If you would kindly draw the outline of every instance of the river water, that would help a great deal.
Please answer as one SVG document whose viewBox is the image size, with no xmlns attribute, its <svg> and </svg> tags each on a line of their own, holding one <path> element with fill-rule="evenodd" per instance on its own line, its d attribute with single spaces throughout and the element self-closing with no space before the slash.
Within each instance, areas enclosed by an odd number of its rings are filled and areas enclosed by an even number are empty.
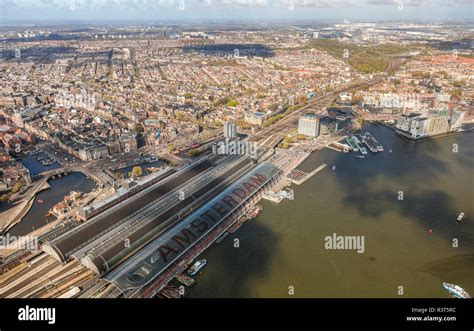
<svg viewBox="0 0 474 331">
<path fill-rule="evenodd" d="M 47 223 L 45 215 L 52 207 L 63 199 L 65 195 L 69 194 L 72 190 L 83 192 L 83 193 L 90 192 L 96 187 L 95 183 L 83 174 L 78 172 L 74 172 L 63 177 L 49 180 L 48 183 L 52 187 L 37 194 L 33 205 L 22 221 L 13 227 L 9 232 L 12 235 L 19 236 L 26 235 L 34 229 L 37 229 Z M 38 201 L 40 200 L 44 201 L 41 203 Z"/>
<path fill-rule="evenodd" d="M 292 185 L 295 193 L 295 201 L 284 200 L 279 205 L 266 201 L 261 202 L 265 210 L 259 217 L 246 223 L 235 233 L 207 250 L 199 257 L 208 259 L 208 264 L 196 278 L 197 284 L 189 290 L 188 297 L 313 297 L 317 298 L 386 297 L 451 297 L 441 286 L 443 281 L 458 284 L 474 295 L 474 208 L 473 199 L 474 133 L 451 136 L 416 144 L 407 143 L 392 131 L 382 126 L 366 125 L 365 130 L 370 131 L 385 148 L 384 153 L 370 154 L 364 159 L 357 158 L 355 153 L 345 154 L 326 149 L 314 153 L 298 168 L 309 172 L 324 162 L 329 166 L 300 186 Z M 334 234 L 346 236 L 364 236 L 365 251 L 359 254 L 354 250 L 325 250 L 325 237 Z M 467 215 L 460 224 L 455 220 L 461 210 Z M 453 144 L 457 144 L 458 152 L 453 152 Z M 398 200 L 400 190 L 403 194 L 403 200 Z M 289 296 L 290 285 L 295 295 Z M 234 247 L 236 237 L 240 247 Z M 402 285 L 403 295 L 398 294 Z M 457 239 L 458 247 L 453 246 Z"/>
<path fill-rule="evenodd" d="M 20 161 L 23 165 L 29 169 L 31 177 L 32 176 L 33 177 L 43 172 L 49 171 L 58 168 L 62 165 L 57 162 L 47 166 L 44 166 L 36 159 L 40 156 L 48 156 L 44 153 L 38 153 L 40 154 L 32 155 L 28 155 L 21 159 Z"/>
</svg>

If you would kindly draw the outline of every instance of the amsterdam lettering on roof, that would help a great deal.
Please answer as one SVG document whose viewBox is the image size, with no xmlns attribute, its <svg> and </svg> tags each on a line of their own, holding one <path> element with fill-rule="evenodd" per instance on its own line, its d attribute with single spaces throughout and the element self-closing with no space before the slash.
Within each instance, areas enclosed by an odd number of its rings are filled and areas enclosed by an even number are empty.
<svg viewBox="0 0 474 331">
<path fill-rule="evenodd" d="M 167 233 L 150 244 L 145 248 L 143 252 L 135 257 L 136 261 L 131 262 L 125 270 L 120 267 L 104 277 L 111 281 L 118 281 L 120 287 L 120 282 L 125 282 L 129 284 L 128 286 L 143 286 L 161 272 L 223 220 L 237 207 L 247 198 L 251 196 L 260 188 L 265 184 L 276 174 L 281 170 L 269 162 L 260 165 L 251 172 L 236 182 L 216 197 L 185 219 L 178 225 Z M 144 266 L 147 266 L 148 271 L 144 277 L 135 277 Z"/>
<path fill-rule="evenodd" d="M 247 197 L 257 191 L 260 186 L 264 184 L 267 179 L 264 175 L 257 173 L 251 177 L 214 204 L 211 207 L 195 217 L 193 219 L 188 226 L 182 229 L 169 240 L 158 248 L 158 253 L 165 264 L 174 256 L 194 242 L 203 234 L 207 232 L 211 228 L 218 223 Z"/>
</svg>

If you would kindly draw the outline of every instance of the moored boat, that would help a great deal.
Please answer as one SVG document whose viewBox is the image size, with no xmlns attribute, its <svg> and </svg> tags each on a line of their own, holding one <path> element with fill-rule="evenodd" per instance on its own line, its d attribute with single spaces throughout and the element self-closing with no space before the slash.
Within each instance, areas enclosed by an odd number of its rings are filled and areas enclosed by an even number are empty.
<svg viewBox="0 0 474 331">
<path fill-rule="evenodd" d="M 253 208 L 252 208 L 248 214 L 248 219 L 252 219 L 257 217 L 263 210 L 263 207 L 259 205 L 258 205 Z"/>
<path fill-rule="evenodd" d="M 467 291 L 462 288 L 458 285 L 457 285 L 444 282 L 442 284 L 443 287 L 451 293 L 452 293 L 454 297 L 461 298 L 471 298 L 471 297 L 467 292 Z"/>
<path fill-rule="evenodd" d="M 215 243 L 219 244 L 220 243 L 229 235 L 229 232 L 227 231 L 225 232 L 221 235 L 221 236 L 216 239 Z"/>
<path fill-rule="evenodd" d="M 195 284 L 195 280 L 187 275 L 179 274 L 175 276 L 176 280 L 182 284 L 187 286 L 190 287 L 194 285 Z"/>
<path fill-rule="evenodd" d="M 189 268 L 188 273 L 189 276 L 193 276 L 197 274 L 200 270 L 206 266 L 207 262 L 207 260 L 206 259 L 202 259 L 197 261 Z"/>
</svg>

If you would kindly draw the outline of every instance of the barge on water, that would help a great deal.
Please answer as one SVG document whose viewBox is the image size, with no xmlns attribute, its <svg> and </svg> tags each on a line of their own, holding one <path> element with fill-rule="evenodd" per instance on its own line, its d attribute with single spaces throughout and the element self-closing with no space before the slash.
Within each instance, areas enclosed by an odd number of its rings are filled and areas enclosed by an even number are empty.
<svg viewBox="0 0 474 331">
<path fill-rule="evenodd" d="M 242 217 L 241 217 L 231 226 L 227 232 L 230 233 L 234 233 L 238 229 L 248 220 L 254 219 L 255 218 L 263 211 L 263 207 L 259 205 L 256 205 L 246 214 Z"/>
<path fill-rule="evenodd" d="M 349 138 L 346 138 L 346 142 L 350 145 L 353 150 L 357 152 L 358 150 L 358 146 L 351 137 L 347 137 Z"/>
<path fill-rule="evenodd" d="M 175 277 L 178 282 L 182 284 L 188 286 L 186 287 L 191 287 L 195 284 L 195 280 L 189 276 L 182 274 L 177 274 Z"/>
<path fill-rule="evenodd" d="M 227 232 L 226 230 L 221 236 L 216 239 L 215 243 L 220 244 L 229 234 L 228 230 Z"/>
<path fill-rule="evenodd" d="M 247 216 L 247 220 L 253 219 L 257 217 L 263 210 L 263 207 L 261 205 L 257 205 L 251 209 L 248 213 Z"/>
<path fill-rule="evenodd" d="M 366 132 L 365 134 L 361 136 L 361 139 L 362 141 L 372 153 L 377 153 L 378 151 L 376 143 L 374 142 L 373 141 L 371 136 L 370 133 Z"/>
<path fill-rule="evenodd" d="M 357 147 L 357 151 L 358 150 L 360 151 L 362 155 L 367 155 L 367 151 L 365 147 L 362 146 L 362 143 L 354 134 L 351 138 L 355 143 Z"/>
<path fill-rule="evenodd" d="M 366 131 L 366 136 L 369 137 L 372 142 L 376 145 L 377 149 L 379 152 L 383 152 L 384 150 L 383 146 L 379 143 L 371 133 L 367 132 Z"/>
<path fill-rule="evenodd" d="M 159 293 L 160 296 L 171 299 L 176 299 L 181 298 L 181 294 L 180 293 L 179 288 L 169 285 L 168 286 L 161 290 Z"/>
</svg>

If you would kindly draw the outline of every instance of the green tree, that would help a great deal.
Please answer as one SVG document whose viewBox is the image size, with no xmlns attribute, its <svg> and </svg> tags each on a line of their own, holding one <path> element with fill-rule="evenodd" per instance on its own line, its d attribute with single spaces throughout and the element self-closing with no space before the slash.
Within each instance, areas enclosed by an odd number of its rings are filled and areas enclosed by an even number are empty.
<svg viewBox="0 0 474 331">
<path fill-rule="evenodd" d="M 298 134 L 297 137 L 298 140 L 306 140 L 306 136 L 302 134 Z"/>
<path fill-rule="evenodd" d="M 239 104 L 236 99 L 233 99 L 229 101 L 228 100 L 227 105 L 229 107 L 235 107 Z"/>
<path fill-rule="evenodd" d="M 189 157 L 194 157 L 200 154 L 202 152 L 198 149 L 194 148 L 192 150 L 191 148 L 188 152 Z"/>
<path fill-rule="evenodd" d="M 123 179 L 124 177 L 124 173 L 120 172 L 121 171 L 116 171 L 114 174 L 114 178 L 117 180 Z"/>
<path fill-rule="evenodd" d="M 134 177 L 140 177 L 142 175 L 143 171 L 141 167 L 139 166 L 135 166 L 134 168 L 133 166 L 132 173 Z"/>
<path fill-rule="evenodd" d="M 238 119 L 236 122 L 236 124 L 239 128 L 246 129 L 250 128 L 252 126 L 248 123 L 244 121 L 246 120 L 242 119 Z"/>
<path fill-rule="evenodd" d="M 22 188 L 22 184 L 20 182 L 16 182 L 13 186 L 11 191 L 13 192 L 11 193 L 15 193 L 17 192 Z"/>
<path fill-rule="evenodd" d="M 462 90 L 458 89 L 453 89 L 455 90 L 451 90 L 449 93 L 451 96 L 460 98 L 461 96 L 462 98 Z"/>
<path fill-rule="evenodd" d="M 144 130 L 143 126 L 139 123 L 136 123 L 133 128 L 133 129 L 135 132 L 136 133 L 142 133 Z"/>
<path fill-rule="evenodd" d="M 294 139 L 291 137 L 287 136 L 284 138 L 284 142 L 288 144 L 290 144 L 294 142 Z"/>
<path fill-rule="evenodd" d="M 6 202 L 10 199 L 11 195 L 11 193 L 6 193 L 0 196 L 0 201 L 2 202 Z"/>
<path fill-rule="evenodd" d="M 175 112 L 175 119 L 179 121 L 183 120 L 185 116 L 185 114 L 181 112 L 177 112 L 176 114 Z"/>
</svg>

